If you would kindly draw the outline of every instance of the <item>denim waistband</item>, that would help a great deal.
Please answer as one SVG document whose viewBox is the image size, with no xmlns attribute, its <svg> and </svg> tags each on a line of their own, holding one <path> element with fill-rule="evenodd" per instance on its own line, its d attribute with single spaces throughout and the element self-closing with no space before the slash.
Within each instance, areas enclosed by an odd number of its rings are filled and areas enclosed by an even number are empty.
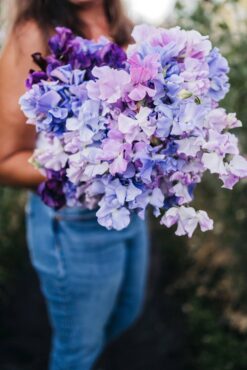
<svg viewBox="0 0 247 370">
<path fill-rule="evenodd" d="M 86 208 L 82 206 L 82 207 L 77 206 L 75 207 L 70 207 L 66 206 L 58 210 L 55 210 L 48 206 L 44 204 L 39 195 L 31 191 L 30 191 L 28 195 L 28 200 L 26 208 L 27 213 L 30 213 L 31 211 L 41 207 L 47 214 L 48 215 L 55 218 L 59 220 L 65 219 L 76 220 L 81 219 L 79 220 L 87 219 L 96 218 L 96 215 L 97 209 L 92 210 L 86 209 Z"/>
<path fill-rule="evenodd" d="M 105 230 L 106 235 L 110 232 L 106 228 L 102 228 L 98 223 L 96 215 L 97 210 L 90 210 L 80 207 L 65 207 L 57 211 L 46 205 L 43 202 L 39 196 L 33 192 L 29 192 L 29 197 L 26 208 L 26 213 L 28 217 L 32 219 L 34 217 L 41 222 L 48 222 L 52 220 L 55 220 L 67 223 L 68 221 L 71 226 L 73 224 L 77 227 L 81 221 L 85 227 L 82 227 L 80 232 L 85 233 L 85 228 L 90 226 L 91 231 L 93 226 L 96 232 L 100 227 L 102 235 L 102 230 Z M 114 230 L 110 230 L 112 235 L 114 234 L 117 239 L 124 237 L 131 237 L 135 234 L 141 231 L 143 227 L 145 227 L 146 222 L 140 219 L 137 214 L 131 214 L 131 221 L 129 225 L 125 229 L 118 231 Z"/>
<path fill-rule="evenodd" d="M 44 204 L 40 196 L 35 193 L 30 191 L 28 195 L 28 201 L 26 205 L 26 214 L 30 214 L 33 212 L 39 213 L 40 211 L 45 214 L 49 217 L 59 220 L 77 221 L 82 220 L 93 220 L 93 219 L 97 220 L 96 213 L 98 208 L 91 210 L 84 207 L 71 207 L 65 206 L 59 210 L 55 210 L 48 206 Z M 142 222 L 138 215 L 132 212 L 131 216 L 132 224 L 136 219 L 138 222 Z"/>
</svg>

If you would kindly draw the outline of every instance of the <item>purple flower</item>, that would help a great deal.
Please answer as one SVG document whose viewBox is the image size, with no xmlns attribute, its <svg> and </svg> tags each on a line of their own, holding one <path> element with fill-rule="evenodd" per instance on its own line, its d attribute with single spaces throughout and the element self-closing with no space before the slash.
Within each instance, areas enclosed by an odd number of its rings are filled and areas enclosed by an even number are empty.
<svg viewBox="0 0 247 370">
<path fill-rule="evenodd" d="M 46 72 L 41 71 L 37 71 L 31 70 L 29 73 L 29 75 L 26 81 L 26 85 L 27 89 L 31 89 L 34 84 L 37 84 L 41 82 L 41 81 L 45 81 L 49 78 L 48 77 L 46 73 Z"/>
<path fill-rule="evenodd" d="M 133 84 L 140 84 L 148 82 L 148 81 L 157 77 L 158 71 L 160 66 L 159 61 L 159 55 L 151 55 L 147 56 L 142 59 L 141 58 L 138 54 L 134 54 L 128 59 L 128 63 L 130 67 L 130 74 Z"/>
<path fill-rule="evenodd" d="M 161 219 L 161 224 L 166 225 L 164 226 L 170 227 L 177 223 L 178 225 L 177 229 L 175 234 L 181 236 L 186 234 L 191 237 L 199 222 L 202 231 L 212 230 L 213 226 L 213 222 L 204 211 L 200 211 L 196 212 L 193 207 L 187 207 L 181 206 L 183 207 L 173 207 L 169 209 Z"/>
<path fill-rule="evenodd" d="M 55 209 L 57 210 L 61 208 L 66 205 L 66 197 L 64 191 L 64 172 L 62 171 L 56 172 L 58 171 L 47 171 L 47 180 L 46 180 L 39 185 L 38 189 L 38 193 L 41 197 L 44 203 L 50 207 Z"/>
<path fill-rule="evenodd" d="M 120 231 L 128 226 L 130 222 L 130 212 L 127 208 L 123 207 L 117 208 L 118 209 L 113 208 L 113 209 L 106 207 L 101 206 L 97 212 L 96 214 L 99 224 L 107 228 L 108 230 L 113 229 Z"/>
<path fill-rule="evenodd" d="M 124 50 L 116 44 L 112 43 L 109 42 L 95 53 L 99 60 L 99 65 L 106 65 L 112 68 L 115 68 L 119 69 L 124 67 L 124 63 L 127 59 L 127 56 Z"/>
<path fill-rule="evenodd" d="M 228 81 L 229 81 L 227 74 L 229 71 L 229 67 L 226 59 L 220 54 L 218 49 L 214 48 L 209 55 L 208 59 L 209 71 L 209 76 L 211 83 L 209 92 L 213 99 L 216 101 L 222 100 L 225 96 L 228 91 L 230 86 Z"/>
<path fill-rule="evenodd" d="M 66 28 L 60 27 L 56 27 L 56 34 L 49 40 L 49 45 L 52 55 L 46 58 L 48 64 L 47 67 L 47 72 L 50 74 L 54 68 L 56 68 L 59 66 L 69 64 L 74 68 L 79 69 L 86 69 L 86 75 L 90 76 L 91 70 L 96 63 L 96 58 L 94 55 L 95 51 L 94 49 L 92 53 L 90 50 L 90 46 L 95 44 L 92 42 L 73 35 L 72 31 Z"/>
<path fill-rule="evenodd" d="M 46 58 L 43 57 L 41 53 L 37 52 L 33 54 L 32 53 L 32 58 L 34 63 L 41 69 L 41 71 L 45 72 L 47 68 L 47 62 Z"/>
<path fill-rule="evenodd" d="M 242 178 L 243 178 L 247 177 L 247 159 L 239 155 L 235 155 L 230 162 L 225 165 L 226 173 L 222 173 L 220 174 L 220 178 L 223 182 L 223 187 L 230 189 L 232 189 L 235 184 Z"/>
<path fill-rule="evenodd" d="M 113 69 L 107 66 L 101 67 L 95 67 L 92 72 L 94 77 L 96 77 L 96 81 L 90 81 L 87 85 L 88 95 L 91 99 L 98 100 L 106 101 L 109 103 L 116 103 L 120 98 L 123 94 L 127 86 L 130 82 L 130 77 L 128 73 L 123 70 L 119 70 Z"/>
<path fill-rule="evenodd" d="M 184 61 L 184 70 L 181 74 L 181 76 L 184 80 L 184 86 L 186 90 L 187 90 L 194 95 L 202 96 L 208 92 L 210 86 L 209 75 L 209 67 L 207 62 L 205 61 L 198 60 L 193 58 L 186 58 Z"/>
<path fill-rule="evenodd" d="M 151 55 L 147 56 L 142 60 L 138 54 L 135 54 L 127 61 L 130 66 L 130 73 L 131 81 L 133 85 L 133 90 L 129 93 L 129 97 L 135 101 L 143 100 L 147 93 L 152 98 L 155 94 L 155 89 L 148 87 L 148 81 L 157 77 L 159 66 L 158 60 L 160 56 L 156 55 Z"/>
<path fill-rule="evenodd" d="M 68 156 L 65 152 L 60 140 L 56 137 L 52 138 L 46 135 L 40 135 L 39 139 L 37 143 L 37 148 L 34 152 L 32 159 L 41 167 L 47 170 L 59 171 L 63 169 L 66 165 L 68 160 Z"/>
<path fill-rule="evenodd" d="M 56 34 L 50 38 L 49 42 L 49 46 L 51 51 L 57 59 L 60 59 L 67 56 L 67 54 L 69 54 L 71 50 L 71 41 L 75 39 L 75 37 L 70 29 L 69 29 L 62 27 L 57 27 L 56 30 Z"/>
<path fill-rule="evenodd" d="M 55 36 L 50 41 L 51 56 L 44 57 L 38 52 L 33 57 L 41 71 L 31 71 L 27 83 L 28 91 L 20 100 L 21 108 L 27 117 L 29 123 L 34 124 L 39 135 L 36 149 L 31 161 L 48 179 L 39 186 L 39 192 L 44 202 L 57 210 L 65 205 L 71 207 L 80 205 L 89 209 L 98 208 L 97 215 L 99 224 L 109 229 L 121 230 L 127 227 L 134 212 L 144 219 L 147 207 L 152 208 L 155 217 L 161 216 L 161 223 L 167 227 L 177 224 L 176 235 L 187 235 L 191 237 L 198 224 L 202 231 L 212 230 L 213 222 L 204 211 L 197 211 L 189 206 L 193 199 L 195 186 L 201 182 L 204 173 L 208 170 L 222 180 L 223 186 L 230 189 L 242 178 L 247 177 L 247 160 L 239 154 L 238 139 L 227 130 L 242 126 L 234 114 L 227 114 L 218 104 L 228 90 L 228 65 L 217 49 L 213 49 L 209 40 L 194 30 L 186 31 L 176 27 L 168 30 L 145 25 L 134 27 L 133 36 L 136 42 L 128 47 L 127 54 L 117 45 L 102 37 L 96 42 L 77 37 L 69 29 L 57 28 Z"/>
</svg>

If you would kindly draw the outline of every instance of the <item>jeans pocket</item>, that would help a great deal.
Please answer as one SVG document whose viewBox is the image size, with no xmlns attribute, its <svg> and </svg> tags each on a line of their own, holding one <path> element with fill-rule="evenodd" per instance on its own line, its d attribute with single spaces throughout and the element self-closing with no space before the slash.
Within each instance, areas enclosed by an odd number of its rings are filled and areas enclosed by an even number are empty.
<svg viewBox="0 0 247 370">
<path fill-rule="evenodd" d="M 69 273 L 69 279 L 79 279 L 83 278 L 91 281 L 97 279 L 109 277 L 115 274 L 121 264 L 122 256 L 124 252 L 125 240 L 122 235 L 114 230 L 110 231 L 99 225 L 96 218 L 92 220 L 82 221 L 79 222 L 67 220 L 62 220 L 58 221 L 58 234 L 62 248 L 62 252 L 64 252 Z"/>
<path fill-rule="evenodd" d="M 57 236 L 57 220 L 52 215 L 47 213 L 42 204 L 33 206 L 28 203 L 26 207 L 26 232 L 28 248 L 31 261 L 36 270 L 45 273 L 53 275 L 60 278 L 64 278 L 66 274 L 65 260 L 61 245 Z"/>
</svg>

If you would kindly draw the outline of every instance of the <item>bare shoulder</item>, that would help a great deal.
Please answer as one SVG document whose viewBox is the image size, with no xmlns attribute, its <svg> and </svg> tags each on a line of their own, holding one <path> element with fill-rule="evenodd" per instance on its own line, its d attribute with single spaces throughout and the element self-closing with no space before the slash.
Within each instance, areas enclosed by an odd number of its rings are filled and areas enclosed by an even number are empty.
<svg viewBox="0 0 247 370">
<path fill-rule="evenodd" d="M 41 31 L 35 22 L 30 21 L 11 31 L 7 38 L 0 57 L 0 132 L 5 129 L 2 127 L 25 127 L 19 123 L 25 123 L 25 118 L 21 111 L 18 103 L 20 96 L 24 94 L 25 90 L 25 82 L 30 69 L 37 69 L 37 66 L 33 62 L 31 55 L 36 52 L 44 53 L 45 47 L 44 39 Z"/>
<path fill-rule="evenodd" d="M 19 63 L 23 61 L 31 63 L 31 55 L 35 52 L 46 53 L 46 47 L 42 31 L 35 21 L 28 21 L 13 29 L 9 34 L 6 41 L 0 57 L 0 63 L 5 62 L 9 63 L 10 62 Z"/>
<path fill-rule="evenodd" d="M 44 52 L 46 49 L 46 47 L 44 39 L 43 32 L 35 21 L 28 21 L 22 25 L 18 26 L 16 30 L 12 32 L 14 37 L 20 48 L 24 51 L 30 50 L 34 50 L 40 49 L 37 51 Z"/>
</svg>

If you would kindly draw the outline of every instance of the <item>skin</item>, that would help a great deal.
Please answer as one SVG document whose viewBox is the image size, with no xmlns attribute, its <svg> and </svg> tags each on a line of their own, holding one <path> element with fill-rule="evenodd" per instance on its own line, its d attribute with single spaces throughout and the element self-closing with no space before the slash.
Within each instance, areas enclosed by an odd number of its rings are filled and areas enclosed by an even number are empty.
<svg viewBox="0 0 247 370">
<path fill-rule="evenodd" d="M 29 21 L 16 32 L 12 32 L 9 36 L 0 56 L 0 184 L 9 186 L 30 188 L 35 189 L 44 178 L 28 161 L 35 147 L 36 135 L 34 125 L 26 125 L 26 119 L 20 109 L 18 102 L 20 97 L 25 91 L 25 82 L 28 72 L 31 68 L 36 69 L 32 62 L 30 55 L 35 52 L 39 51 L 45 54 L 46 48 L 41 31 L 35 22 Z M 78 6 L 78 11 L 87 28 L 87 38 L 96 39 L 101 35 L 110 36 L 109 28 L 103 6 L 103 0 L 70 0 Z"/>
</svg>

